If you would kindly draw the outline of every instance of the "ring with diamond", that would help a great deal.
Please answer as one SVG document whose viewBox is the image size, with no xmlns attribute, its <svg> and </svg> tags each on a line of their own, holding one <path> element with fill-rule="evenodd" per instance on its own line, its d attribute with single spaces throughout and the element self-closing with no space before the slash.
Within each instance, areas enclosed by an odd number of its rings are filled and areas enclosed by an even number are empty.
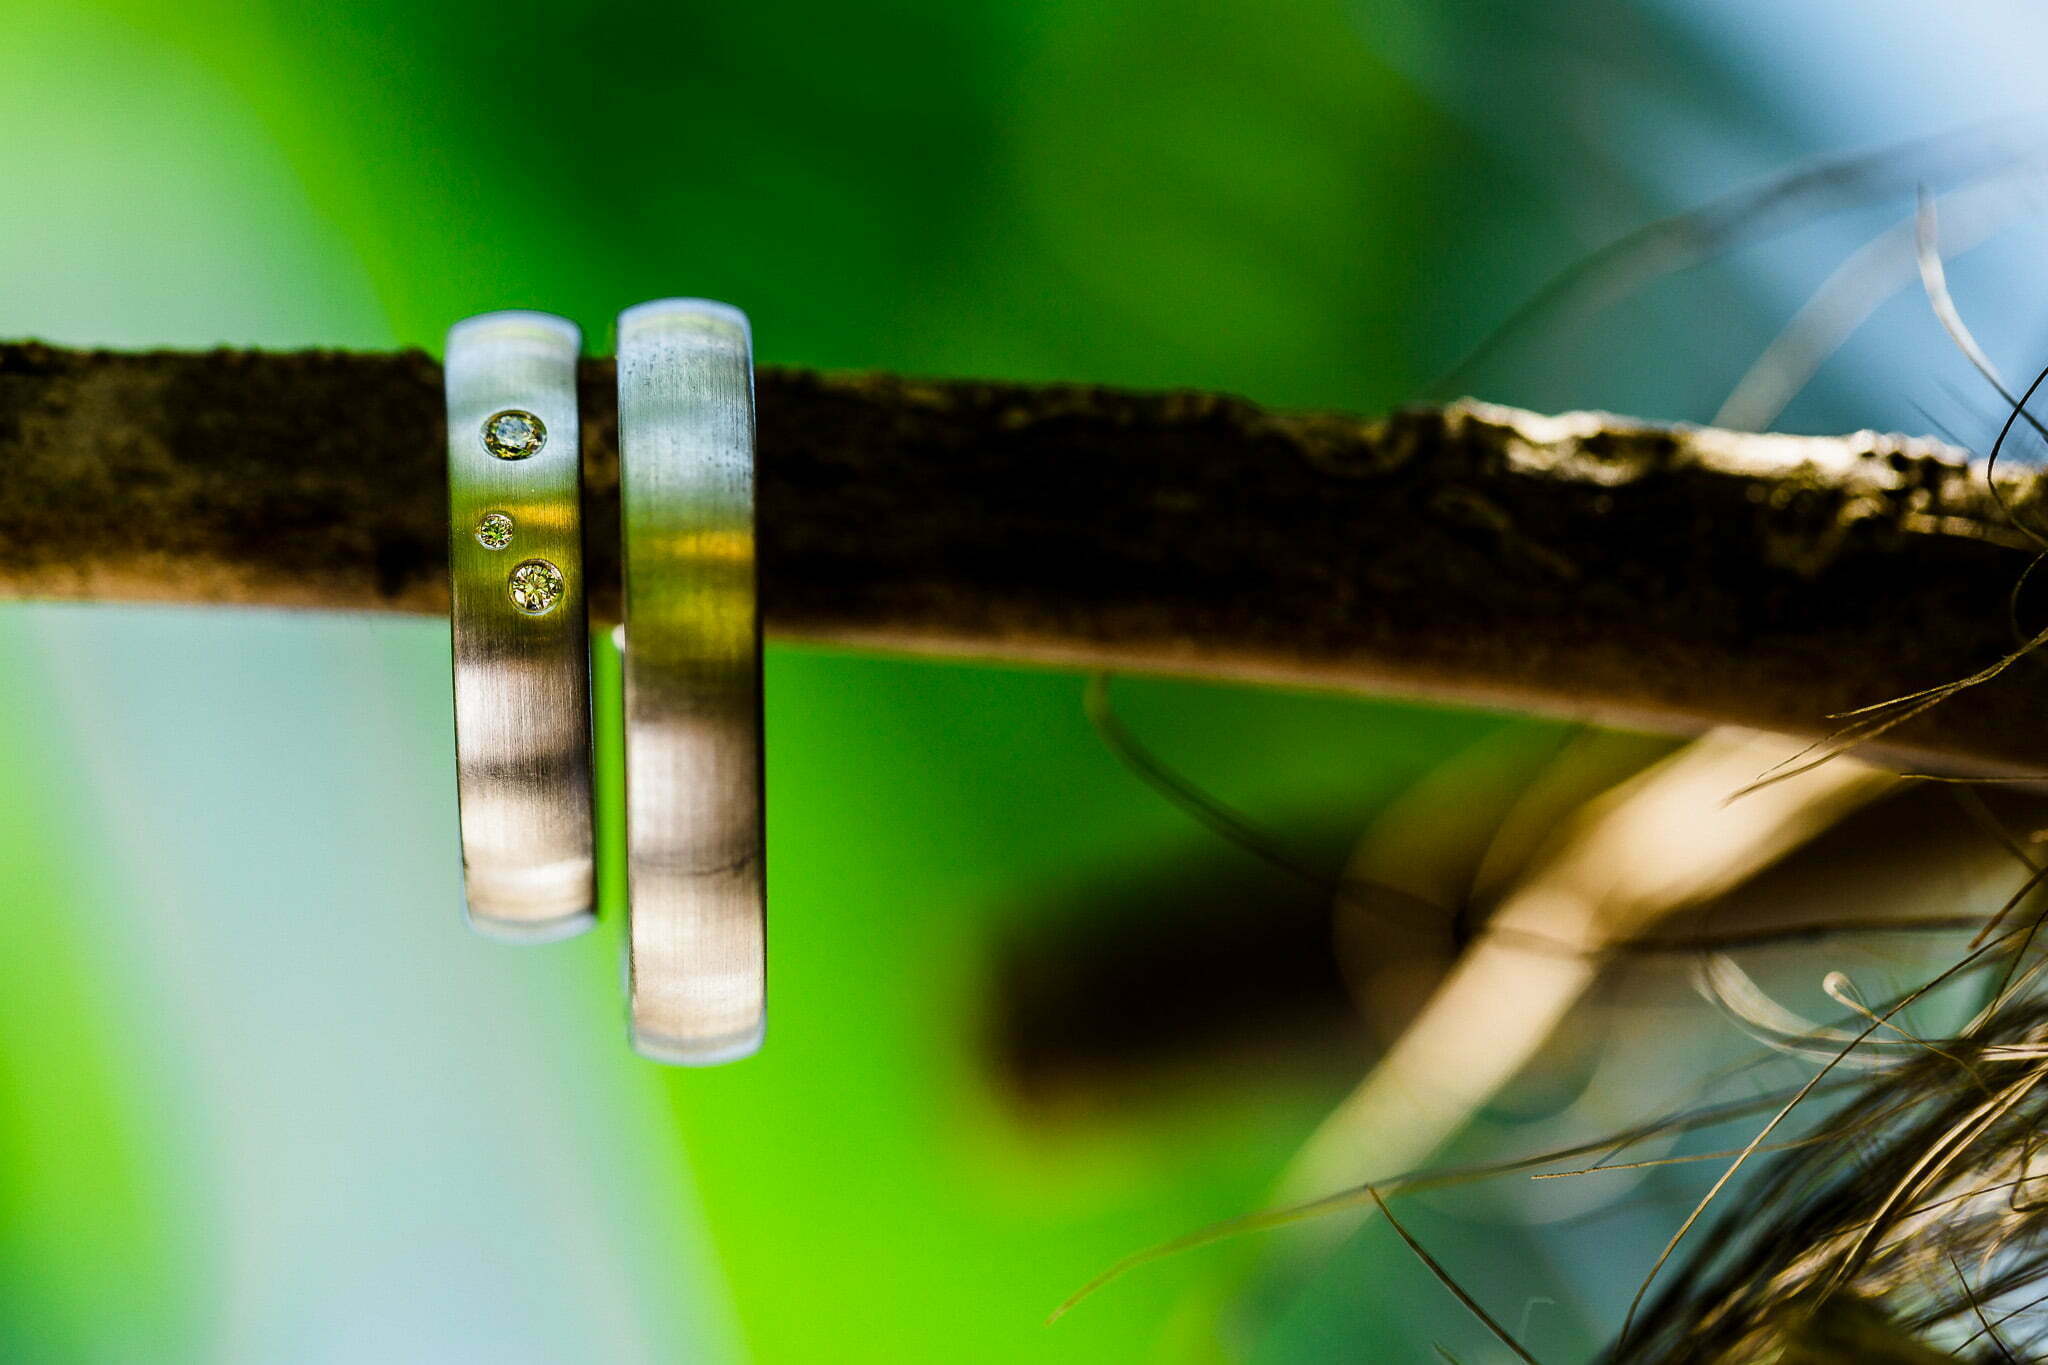
<svg viewBox="0 0 2048 1365">
<path fill-rule="evenodd" d="M 546 942 L 582 931 L 594 922 L 592 776 L 588 640 L 583 575 L 577 370 L 581 332 L 565 318 L 510 310 L 459 322 L 448 334 L 445 363 L 451 528 L 450 555 L 457 780 L 467 907 L 471 926 L 491 937 Z"/>
<path fill-rule="evenodd" d="M 673 1064 L 710 1065 L 756 1051 L 763 1037 L 765 980 L 765 851 L 763 838 L 761 676 L 755 564 L 753 372 L 749 323 L 737 308 L 701 300 L 662 300 L 630 309 L 620 315 L 617 366 L 621 489 L 629 995 L 633 1046 L 644 1056 Z"/>
</svg>

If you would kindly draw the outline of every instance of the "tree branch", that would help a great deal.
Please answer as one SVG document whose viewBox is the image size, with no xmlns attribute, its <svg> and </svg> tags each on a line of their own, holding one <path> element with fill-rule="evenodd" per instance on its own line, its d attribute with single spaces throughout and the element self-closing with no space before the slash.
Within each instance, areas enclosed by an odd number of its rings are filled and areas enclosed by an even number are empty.
<svg viewBox="0 0 2048 1365">
<path fill-rule="evenodd" d="M 1879 434 L 1809 439 L 1650 426 L 1597 414 L 1545 417 L 1471 402 L 1374 421 L 1272 412 L 1221 396 L 816 373 L 768 366 L 759 373 L 760 568 L 767 625 L 775 635 L 905 651 L 1275 681 L 1472 702 L 1678 730 L 1725 722 L 1803 733 L 1826 729 L 1826 715 L 1966 675 L 2013 648 L 2005 601 L 2029 550 L 1962 451 Z M 31 344 L 0 346 L 0 593 L 18 596 L 445 612 L 445 487 L 439 369 L 425 354 L 75 352 Z M 2025 664 L 1899 731 L 1890 752 L 1977 772 L 2048 772 L 2037 674 Z M 591 602 L 601 620 L 617 612 L 617 464 L 611 363 L 591 359 L 582 372 Z M 2020 517 L 2040 516 L 2033 478 L 2004 485 Z"/>
</svg>

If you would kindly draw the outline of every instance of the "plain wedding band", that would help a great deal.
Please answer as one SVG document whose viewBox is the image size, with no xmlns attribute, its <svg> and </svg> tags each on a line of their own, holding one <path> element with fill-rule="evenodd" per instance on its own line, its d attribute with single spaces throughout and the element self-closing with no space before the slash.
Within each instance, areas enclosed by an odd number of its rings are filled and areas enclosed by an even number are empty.
<svg viewBox="0 0 2048 1365">
<path fill-rule="evenodd" d="M 763 829 L 761 681 L 754 534 L 754 404 L 750 328 L 743 312 L 702 300 L 662 300 L 635 307 L 620 315 L 617 359 L 624 581 L 625 753 L 629 905 L 628 970 L 633 1045 L 646 1058 L 674 1064 L 709 1065 L 744 1057 L 761 1046 L 765 1015 L 765 854 Z"/>
</svg>

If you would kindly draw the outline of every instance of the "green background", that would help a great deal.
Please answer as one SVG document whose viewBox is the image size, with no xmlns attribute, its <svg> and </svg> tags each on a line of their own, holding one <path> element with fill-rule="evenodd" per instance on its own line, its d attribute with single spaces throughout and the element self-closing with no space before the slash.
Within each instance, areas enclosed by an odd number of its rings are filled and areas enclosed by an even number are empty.
<svg viewBox="0 0 2048 1365">
<path fill-rule="evenodd" d="M 461 929 L 443 626 L 413 620 L 47 606 L 0 612 L 0 1357 L 9 1360 L 1132 1360 L 1181 1356 L 1177 1326 L 1235 1283 L 1235 1257 L 1201 1252 L 1146 1269 L 1047 1330 L 1045 1312 L 1121 1254 L 1256 1206 L 1344 1077 L 1241 1069 L 1061 1110 L 1022 1101 L 989 1050 L 989 1010 L 1003 946 L 1080 898 L 1110 904 L 1155 869 L 1234 856 L 1124 772 L 1086 725 L 1076 675 L 869 658 L 781 644 L 768 657 L 774 1017 L 765 1054 L 726 1071 L 673 1074 L 627 1057 L 617 1021 L 617 914 L 591 939 L 520 954 Z M 1930 77 L 1885 107 L 1803 87 L 1809 53 L 1676 6 L 1181 4 L 1142 0 L 575 7 L 478 3 L 0 4 L 0 332 L 80 345 L 428 347 L 460 316 L 510 306 L 566 313 L 603 350 L 619 308 L 668 293 L 726 298 L 748 309 L 763 362 L 1229 390 L 1268 403 L 1377 411 L 1413 399 L 1550 273 L 1625 228 L 1797 158 L 1960 118 L 1955 91 Z M 1283 832 L 1352 831 L 1432 768 L 1505 729 L 1540 741 L 1555 725 L 1409 705 L 1132 679 L 1116 692 L 1128 721 L 1205 787 Z M 1703 418 L 1851 231 L 1690 275 L 1482 376 L 1485 397 Z M 1488 1359 L 1485 1339 L 1387 1237 L 1368 1235 L 1298 1304 L 1255 1320 L 1246 1352 L 1269 1359 Z M 1442 1210 L 1417 1214 L 1455 1253 L 1518 1266 L 1506 1304 L 1547 1296 L 1529 1331 L 1564 1360 L 1602 1340 L 1626 1277 L 1544 1270 L 1536 1233 Z M 1920 421 L 1837 372 L 1795 414 L 1816 425 Z M 1655 1223 L 1586 1232 L 1616 1265 L 1654 1244 Z M 1813 20 L 1833 43 L 1864 26 L 1845 7 Z M 1899 372 L 1878 341 L 1845 374 Z"/>
</svg>

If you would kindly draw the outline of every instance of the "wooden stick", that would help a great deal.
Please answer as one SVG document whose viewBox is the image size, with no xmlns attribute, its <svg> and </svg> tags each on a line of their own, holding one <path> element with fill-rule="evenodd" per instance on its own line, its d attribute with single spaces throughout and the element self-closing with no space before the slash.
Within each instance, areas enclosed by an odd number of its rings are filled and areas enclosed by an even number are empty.
<svg viewBox="0 0 2048 1365">
<path fill-rule="evenodd" d="M 1970 674 L 2014 647 L 2006 600 L 2031 551 L 1964 452 L 1932 442 L 1873 434 L 1812 438 L 1652 426 L 1595 413 L 1550 417 L 1468 402 L 1376 420 L 1269 412 L 1227 396 L 816 373 L 770 366 L 759 373 L 760 572 L 768 628 L 778 636 L 919 653 L 1278 682 L 1474 703 L 1680 731 L 1721 723 L 1816 734 L 1834 713 Z M 425 354 L 88 352 L 0 345 L 0 593 L 28 597 L 438 613 L 446 610 L 444 445 L 438 366 Z M 1883 753 L 1960 772 L 2048 773 L 2038 668 L 2031 659 L 1897 732 Z M 617 611 L 615 391 L 609 361 L 588 360 L 582 373 L 591 603 L 600 619 Z M 2003 485 L 2019 517 L 2048 525 L 2031 476 Z M 2026 598 L 2021 616 L 2037 629 L 2048 604 Z"/>
</svg>

